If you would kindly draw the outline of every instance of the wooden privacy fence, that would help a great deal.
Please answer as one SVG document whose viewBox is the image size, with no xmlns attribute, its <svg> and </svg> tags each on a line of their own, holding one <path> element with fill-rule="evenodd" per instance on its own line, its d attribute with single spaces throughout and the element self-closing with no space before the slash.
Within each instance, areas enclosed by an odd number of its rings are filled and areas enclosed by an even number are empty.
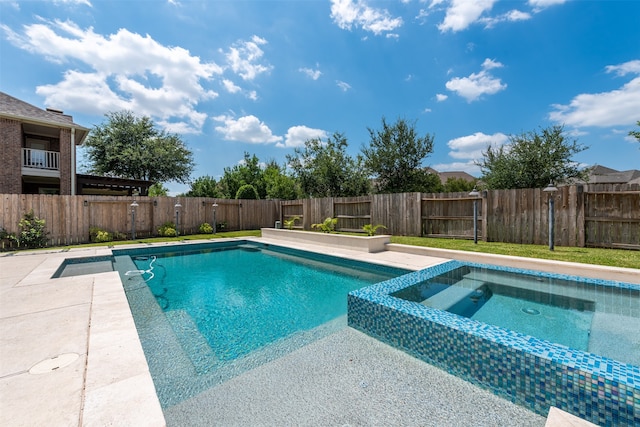
<svg viewBox="0 0 640 427">
<path fill-rule="evenodd" d="M 546 244 L 548 240 L 548 217 L 549 196 L 554 198 L 555 212 L 555 246 L 586 246 L 640 249 L 640 185 L 575 185 L 559 187 L 559 191 L 550 196 L 541 189 L 501 190 L 483 191 L 477 199 L 465 193 L 414 193 L 382 194 L 345 198 L 306 199 L 291 201 L 267 200 L 237 200 L 202 198 L 136 197 L 135 224 L 130 197 L 29 195 L 0 195 L 0 227 L 17 234 L 19 220 L 32 209 L 35 215 L 45 220 L 50 244 L 70 244 L 89 241 L 89 231 L 91 227 L 124 234 L 130 239 L 133 223 L 138 238 L 157 234 L 157 229 L 167 222 L 177 223 L 179 234 L 196 234 L 202 222 L 213 223 L 214 207 L 217 222 L 227 230 L 247 230 L 274 226 L 276 222 L 299 217 L 294 228 L 312 230 L 312 224 L 322 223 L 326 217 L 338 218 L 338 231 L 359 232 L 365 224 L 383 224 L 386 228 L 382 232 L 395 235 L 422 236 L 472 239 L 474 234 L 473 208 L 476 203 L 478 219 L 476 224 L 479 238 L 485 241 L 531 244 Z"/>
<path fill-rule="evenodd" d="M 95 227 L 111 232 L 121 233 L 131 239 L 132 223 L 135 217 L 135 229 L 136 237 L 145 237 L 156 235 L 158 228 L 167 222 L 175 223 L 180 234 L 193 234 L 198 233 L 200 225 L 205 222 L 213 224 L 214 204 L 216 202 L 215 213 L 219 231 L 223 225 L 225 230 L 235 230 L 258 229 L 262 227 L 273 227 L 275 219 L 280 218 L 280 208 L 279 201 L 267 200 L 235 200 L 202 198 L 136 197 L 135 215 L 132 215 L 132 197 L 92 196 L 26 195 L 5 194 L 0 197 L 0 225 L 8 232 L 18 233 L 18 223 L 25 213 L 32 210 L 37 217 L 45 220 L 50 245 L 61 245 L 88 242 L 90 228 Z M 179 201 L 180 207 L 175 206 Z"/>
</svg>

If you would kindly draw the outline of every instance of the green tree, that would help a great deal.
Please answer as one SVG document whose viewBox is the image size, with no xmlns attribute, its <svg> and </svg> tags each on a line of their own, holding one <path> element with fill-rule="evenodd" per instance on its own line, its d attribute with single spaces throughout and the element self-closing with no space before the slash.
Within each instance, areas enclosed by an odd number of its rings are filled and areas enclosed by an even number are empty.
<svg viewBox="0 0 640 427">
<path fill-rule="evenodd" d="M 263 173 L 258 157 L 245 152 L 243 162 L 232 167 L 225 167 L 223 176 L 220 180 L 219 184 L 222 191 L 226 198 L 235 198 L 239 188 L 245 185 L 252 185 L 256 190 L 261 199 L 266 198 L 266 184 L 264 180 Z"/>
<path fill-rule="evenodd" d="M 271 199 L 294 200 L 299 198 L 301 194 L 299 186 L 295 179 L 287 175 L 284 167 L 280 167 L 275 161 L 269 161 L 266 166 L 263 173 L 263 177 L 266 185 L 266 198 Z"/>
<path fill-rule="evenodd" d="M 149 190 L 148 195 L 151 197 L 163 196 L 167 196 L 169 191 L 162 183 L 158 182 L 155 183 L 149 187 Z"/>
<path fill-rule="evenodd" d="M 247 199 L 258 200 L 259 198 L 258 192 L 254 186 L 250 184 L 245 184 L 240 187 L 237 192 L 235 198 L 238 199 Z"/>
<path fill-rule="evenodd" d="M 185 197 L 200 197 L 223 198 L 223 195 L 219 188 L 218 184 L 214 178 L 210 176 L 206 175 L 197 178 L 190 183 L 190 190 L 185 193 Z"/>
<path fill-rule="evenodd" d="M 476 188 L 477 180 L 468 181 L 463 178 L 459 178 L 449 177 L 445 183 L 443 188 L 443 192 L 451 193 L 458 192 L 469 192 Z"/>
<path fill-rule="evenodd" d="M 557 125 L 543 129 L 539 132 L 534 131 L 510 136 L 508 144 L 496 148 L 489 146 L 483 154 L 483 159 L 477 163 L 481 168 L 483 174 L 482 179 L 489 189 L 542 188 L 551 182 L 555 183 L 569 181 L 576 178 L 584 179 L 587 173 L 571 158 L 576 154 L 588 149 L 574 139 L 570 139 L 565 136 L 563 126 Z"/>
<path fill-rule="evenodd" d="M 327 197 L 356 196 L 369 193 L 369 180 L 363 165 L 361 157 L 353 158 L 345 152 L 348 146 L 347 139 L 340 133 L 335 133 L 324 142 L 319 138 L 306 140 L 304 148 L 296 148 L 293 155 L 286 155 L 289 166 L 292 170 L 293 177 L 297 180 L 304 195 L 310 197 Z"/>
<path fill-rule="evenodd" d="M 187 183 L 194 166 L 192 153 L 185 145 L 178 135 L 167 133 L 163 130 L 158 130 L 150 118 L 146 116 L 139 118 L 129 111 L 107 113 L 107 122 L 93 128 L 85 143 L 86 152 L 89 163 L 89 172 L 98 175 L 147 180 L 158 182 L 176 181 L 183 183 Z"/>
<path fill-rule="evenodd" d="M 637 142 L 640 142 L 640 131 L 629 131 L 629 135 L 636 138 Z M 637 125 L 640 126 L 640 121 L 637 121 Z"/>
<path fill-rule="evenodd" d="M 439 179 L 435 180 L 423 166 L 423 162 L 433 151 L 433 136 L 427 134 L 423 137 L 419 137 L 415 128 L 415 122 L 410 123 L 403 119 L 398 119 L 395 124 L 389 125 L 383 116 L 382 121 L 382 130 L 368 129 L 370 136 L 370 146 L 361 148 L 365 166 L 373 175 L 377 192 L 382 193 L 419 192 L 436 192 L 440 183 Z"/>
</svg>

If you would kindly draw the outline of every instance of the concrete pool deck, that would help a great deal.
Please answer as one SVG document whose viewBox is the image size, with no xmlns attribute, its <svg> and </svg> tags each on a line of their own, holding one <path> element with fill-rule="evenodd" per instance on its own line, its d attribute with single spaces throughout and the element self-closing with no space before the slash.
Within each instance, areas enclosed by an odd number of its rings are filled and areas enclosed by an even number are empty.
<svg viewBox="0 0 640 427">
<path fill-rule="evenodd" d="M 65 258 L 112 255 L 108 247 L 52 251 L 0 253 L 0 426 L 56 425 L 100 426 L 111 425 L 163 426 L 165 417 L 159 404 L 118 273 L 110 272 L 55 279 L 50 278 Z M 167 420 L 171 426 L 177 420 L 192 421 L 191 425 L 210 425 L 213 417 L 220 425 L 283 425 L 338 424 L 365 425 L 380 424 L 413 425 L 512 425 L 544 425 L 544 418 L 351 329 L 345 329 L 206 391 L 207 412 L 194 412 L 187 407 L 196 401 L 188 401 L 167 410 Z M 259 241 L 413 269 L 418 269 L 443 262 L 447 258 L 392 251 L 370 253 L 255 238 Z"/>
</svg>

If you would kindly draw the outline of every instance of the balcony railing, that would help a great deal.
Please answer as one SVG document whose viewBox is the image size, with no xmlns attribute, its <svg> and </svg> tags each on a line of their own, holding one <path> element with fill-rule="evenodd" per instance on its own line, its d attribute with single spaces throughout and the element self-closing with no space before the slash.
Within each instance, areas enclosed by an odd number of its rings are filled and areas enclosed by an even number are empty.
<svg viewBox="0 0 640 427">
<path fill-rule="evenodd" d="M 30 168 L 53 170 L 59 170 L 59 152 L 58 152 L 27 148 L 22 148 L 22 166 Z"/>
</svg>

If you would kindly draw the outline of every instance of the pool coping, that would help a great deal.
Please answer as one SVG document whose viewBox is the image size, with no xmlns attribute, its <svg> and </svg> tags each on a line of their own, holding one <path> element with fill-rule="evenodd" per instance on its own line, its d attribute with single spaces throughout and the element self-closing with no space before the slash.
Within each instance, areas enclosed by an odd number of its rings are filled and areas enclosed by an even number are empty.
<svg viewBox="0 0 640 427">
<path fill-rule="evenodd" d="M 3 275 L 0 279 L 1 304 L 6 304 L 11 309 L 0 311 L 0 324 L 6 328 L 1 331 L 15 329 L 18 322 L 24 320 L 24 328 L 34 323 L 66 321 L 60 332 L 66 340 L 64 346 L 59 342 L 31 342 L 34 331 L 17 329 L 13 335 L 17 341 L 2 338 L 3 367 L 7 359 L 17 359 L 15 369 L 0 374 L 0 424 L 55 424 L 56 420 L 69 425 L 108 425 L 118 424 L 159 426 L 166 425 L 118 273 L 111 272 L 56 279 L 51 278 L 66 258 L 113 255 L 112 247 L 100 247 L 28 252 L 0 253 Z M 127 245 L 126 249 L 184 245 L 230 241 L 246 241 L 269 242 L 283 246 L 410 269 L 417 270 L 447 261 L 447 257 L 422 253 L 409 255 L 395 251 L 369 253 L 317 245 L 261 238 L 238 238 L 199 240 L 165 243 Z M 53 373 L 33 377 L 28 372 L 33 365 L 43 359 L 54 357 L 69 349 L 79 354 L 78 361 Z M 79 291 L 68 297 L 71 285 Z M 73 325 L 78 326 L 79 334 L 71 334 Z M 66 318 L 61 315 L 72 311 L 75 317 Z M 37 337 L 52 335 L 35 331 Z M 63 299 L 49 298 L 53 293 Z M 48 413 L 44 405 L 45 400 L 49 406 Z"/>
</svg>

